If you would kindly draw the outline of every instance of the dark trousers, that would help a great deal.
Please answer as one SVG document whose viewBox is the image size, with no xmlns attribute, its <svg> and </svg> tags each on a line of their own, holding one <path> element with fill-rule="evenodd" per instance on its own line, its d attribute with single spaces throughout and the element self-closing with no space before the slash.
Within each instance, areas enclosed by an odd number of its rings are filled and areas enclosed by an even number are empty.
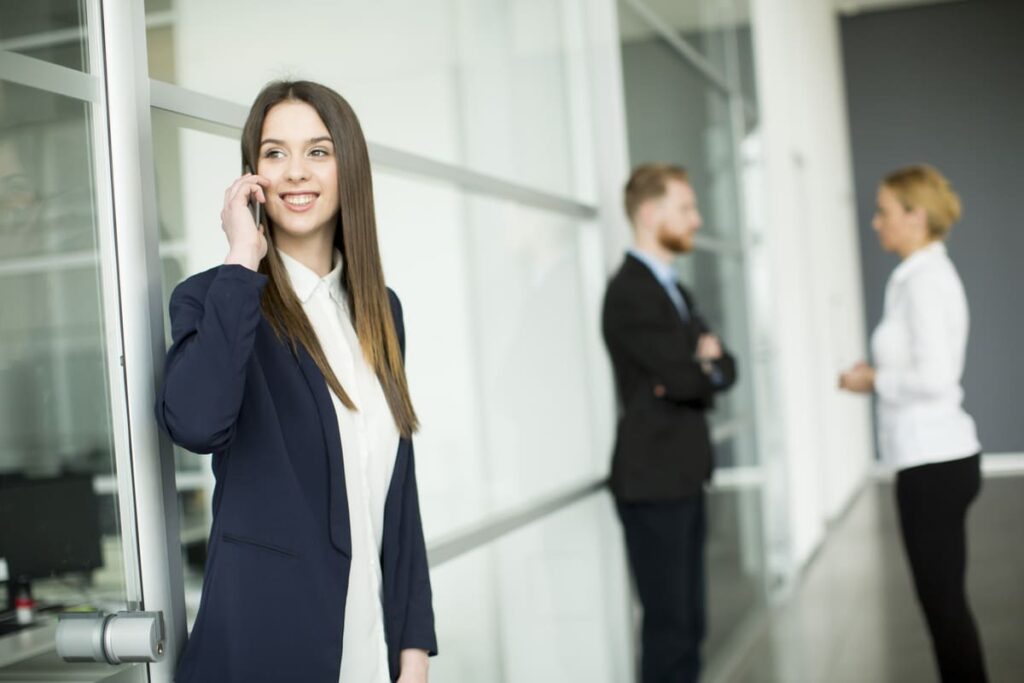
<svg viewBox="0 0 1024 683">
<path fill-rule="evenodd" d="M 617 502 L 618 513 L 623 525 L 628 557 L 643 610 L 641 649 L 643 683 L 691 683 L 698 680 L 701 665 L 700 648 L 705 632 L 705 583 L 704 552 L 706 525 L 704 493 L 680 499 L 654 502 Z"/>
<path fill-rule="evenodd" d="M 928 625 L 941 678 L 944 683 L 979 683 L 987 680 L 979 635 L 967 599 L 965 585 L 967 550 L 965 522 L 968 508 L 980 490 L 980 455 L 963 459 L 908 468 L 897 473 L 896 491 L 902 535 L 918 598 Z"/>
</svg>

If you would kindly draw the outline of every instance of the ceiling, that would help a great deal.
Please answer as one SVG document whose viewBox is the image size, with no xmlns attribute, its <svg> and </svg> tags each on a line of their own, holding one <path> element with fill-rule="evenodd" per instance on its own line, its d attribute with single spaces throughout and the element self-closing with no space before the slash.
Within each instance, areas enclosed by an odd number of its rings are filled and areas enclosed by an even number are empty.
<svg viewBox="0 0 1024 683">
<path fill-rule="evenodd" d="M 663 0 L 640 0 L 645 6 L 671 26 L 684 33 L 704 31 L 728 25 L 749 24 L 749 5 L 755 0 L 734 0 L 730 2 Z M 847 16 L 865 12 L 879 11 L 966 0 L 817 0 L 821 2 L 831 3 L 839 14 Z M 646 23 L 640 20 L 632 9 L 630 2 L 622 2 L 629 10 L 620 13 L 620 30 L 626 40 L 649 36 L 651 32 Z"/>
<path fill-rule="evenodd" d="M 894 9 L 918 5 L 937 4 L 962 0 L 834 0 L 834 4 L 838 12 L 845 15 L 854 14 L 863 11 L 872 11 Z"/>
</svg>

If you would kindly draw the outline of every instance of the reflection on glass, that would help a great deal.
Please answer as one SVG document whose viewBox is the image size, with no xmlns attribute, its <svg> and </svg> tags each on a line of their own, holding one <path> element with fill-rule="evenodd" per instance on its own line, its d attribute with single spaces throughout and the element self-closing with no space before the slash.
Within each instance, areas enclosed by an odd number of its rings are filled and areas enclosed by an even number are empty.
<svg viewBox="0 0 1024 683">
<path fill-rule="evenodd" d="M 614 682 L 632 680 L 635 660 L 632 645 L 638 622 L 632 605 L 620 524 L 608 493 L 601 493 L 569 506 L 432 570 L 439 641 L 445 644 L 444 656 L 432 663 L 431 677 L 440 680 L 478 680 L 538 683 L 572 681 Z M 706 558 L 708 628 L 703 652 L 707 661 L 726 656 L 732 638 L 744 621 L 764 605 L 760 490 L 754 489 L 709 492 Z"/>
<path fill-rule="evenodd" d="M 763 538 L 761 516 L 761 493 L 759 487 L 725 491 L 719 490 L 713 491 L 707 495 L 708 525 L 706 555 L 708 614 L 708 631 L 705 642 L 705 655 L 709 659 L 722 655 L 730 643 L 730 638 L 751 614 L 764 604 Z"/>
<path fill-rule="evenodd" d="M 622 57 L 630 155 L 633 165 L 655 161 L 675 163 L 687 169 L 701 208 L 706 235 L 738 235 L 740 226 L 737 181 L 728 97 L 650 27 L 644 24 L 627 3 L 620 2 Z"/>
<path fill-rule="evenodd" d="M 402 299 L 407 335 L 407 368 L 412 395 L 423 425 L 416 439 L 419 490 L 427 542 L 473 525 L 490 512 L 519 505 L 545 494 L 605 474 L 611 449 L 589 438 L 604 427 L 595 423 L 590 396 L 611 395 L 606 376 L 588 372 L 587 358 L 603 357 L 596 325 L 587 324 L 587 307 L 596 307 L 601 293 L 585 291 L 583 270 L 601 270 L 600 251 L 580 248 L 587 227 L 563 217 L 501 201 L 476 198 L 445 183 L 380 169 L 373 175 L 380 244 L 387 281 Z M 239 174 L 238 132 L 159 112 L 152 113 L 165 300 L 184 277 L 222 262 L 228 249 L 218 219 L 224 189 Z M 187 558 L 187 606 L 198 604 L 213 482 L 207 457 L 178 451 L 175 465 L 182 512 L 182 542 Z"/>
<path fill-rule="evenodd" d="M 170 344 L 170 328 L 167 303 L 175 286 L 190 275 L 221 263 L 226 255 L 227 243 L 219 226 L 219 212 L 224 190 L 240 172 L 238 130 L 209 124 L 154 109 L 151 115 L 157 190 L 161 270 L 164 298 L 163 312 L 166 343 Z M 187 621 L 190 628 L 197 613 L 212 513 L 212 494 L 214 485 L 209 456 L 194 454 L 175 445 L 174 452 L 178 498 L 180 538 L 183 556 Z M 185 163 L 186 159 L 203 159 L 201 164 Z"/>
<path fill-rule="evenodd" d="M 188 89 L 248 105 L 267 80 L 304 77 L 331 86 L 344 95 L 359 114 L 367 138 L 373 142 L 482 171 L 556 193 L 570 194 L 574 191 L 569 99 L 576 90 L 569 84 L 568 45 L 582 26 L 565 24 L 566 3 L 581 0 L 532 0 L 524 3 L 501 0 L 426 0 L 402 3 L 398 22 L 394 3 L 370 3 L 354 0 L 299 4 L 298 11 L 254 5 L 246 0 L 173 0 L 146 0 L 150 76 Z M 302 36 L 301 40 L 275 40 L 266 31 L 273 24 L 273 36 Z"/>
<path fill-rule="evenodd" d="M 445 654 L 431 664 L 431 678 L 441 681 L 506 681 L 510 683 L 562 683 L 569 680 L 608 683 L 632 680 L 631 615 L 621 536 L 610 499 L 603 493 L 589 497 L 439 567 L 432 572 L 439 641 L 445 644 Z"/>
<path fill-rule="evenodd" d="M 48 0 L 44 2 L 0 2 L 0 51 L 9 51 L 81 71 L 89 71 L 85 12 L 84 3 L 80 0 Z"/>
<path fill-rule="evenodd" d="M 630 152 L 633 165 L 654 161 L 675 163 L 687 169 L 705 223 L 700 236 L 717 245 L 713 251 L 701 249 L 676 261 L 680 280 L 692 290 L 699 308 L 713 330 L 721 336 L 738 361 L 738 382 L 732 390 L 716 398 L 716 409 L 708 415 L 715 429 L 732 424 L 737 418 L 752 419 L 752 390 L 748 372 L 750 355 L 746 318 L 746 298 L 740 238 L 739 178 L 728 96 L 655 31 L 632 7 L 632 3 L 620 1 L 620 29 Z M 729 10 L 733 3 L 707 0 L 697 3 L 645 2 L 676 27 L 693 26 L 705 47 L 728 51 L 736 48 L 736 41 L 721 37 L 735 25 Z M 756 460 L 753 449 L 743 449 L 743 457 L 728 460 L 725 464 L 751 464 Z"/>
<path fill-rule="evenodd" d="M 678 0 L 642 0 L 640 1 L 661 19 L 683 39 L 698 51 L 722 80 L 729 81 L 730 63 L 731 34 L 736 30 L 736 25 L 746 11 L 744 3 L 733 0 L 692 0 L 688 2 L 678 2 Z"/>
<path fill-rule="evenodd" d="M 747 133 L 757 128 L 759 121 L 759 110 L 758 110 L 752 23 L 750 5 L 750 0 L 735 0 L 737 9 L 736 48 L 737 67 L 736 72 L 739 82 L 739 88 L 743 98 L 744 128 Z"/>
<path fill-rule="evenodd" d="M 731 390 L 716 396 L 716 408 L 708 415 L 713 427 L 739 418 L 751 419 L 752 415 L 753 395 L 748 369 L 750 365 L 751 354 L 746 316 L 747 305 L 742 261 L 738 256 L 699 250 L 676 260 L 676 268 L 680 281 L 686 284 L 692 292 L 702 315 L 713 331 L 721 337 L 737 360 L 738 380 Z M 747 452 L 744 458 L 724 461 L 719 457 L 718 464 L 754 464 Z"/>
<path fill-rule="evenodd" d="M 586 323 L 578 238 L 579 225 L 571 220 L 503 202 L 474 198 L 469 201 L 472 282 L 477 304 L 477 325 L 482 391 L 487 400 L 482 405 L 492 505 L 500 508 L 606 474 L 609 454 L 593 452 L 592 435 L 597 431 L 587 398 L 591 384 L 601 378 L 588 376 L 587 347 L 599 339 Z"/>
<path fill-rule="evenodd" d="M 741 95 L 743 100 L 743 117 L 746 130 L 754 129 L 758 119 L 756 86 L 754 68 L 750 0 L 694 0 L 686 2 L 675 0 L 634 0 L 649 10 L 691 47 L 696 50 L 719 80 Z M 651 28 L 632 9 L 620 12 L 621 31 L 624 42 L 649 36 Z M 633 3 L 620 2 L 620 7 L 627 7 Z"/>
<path fill-rule="evenodd" d="M 55 611 L 81 605 L 111 609 L 125 609 L 125 592 L 114 480 L 114 466 L 97 239 L 98 226 L 95 213 L 89 104 L 0 80 L 0 587 L 0 640 L 14 630 L 52 645 Z M 9 604 L 9 597 L 32 597 L 37 607 L 33 624 L 19 626 Z M 19 648 L 0 648 L 12 656 L 0 660 L 0 670 L 18 671 Z"/>
</svg>

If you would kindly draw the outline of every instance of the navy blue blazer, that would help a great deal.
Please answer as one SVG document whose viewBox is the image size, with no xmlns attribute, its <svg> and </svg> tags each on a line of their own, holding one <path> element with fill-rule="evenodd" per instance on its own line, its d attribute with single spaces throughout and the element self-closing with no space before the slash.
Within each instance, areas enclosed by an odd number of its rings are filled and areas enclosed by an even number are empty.
<svg viewBox="0 0 1024 683">
<path fill-rule="evenodd" d="M 337 682 L 342 655 L 342 637 L 351 553 L 351 538 L 343 461 L 337 420 L 325 379 L 307 352 L 280 341 L 261 312 L 260 297 L 268 278 L 239 265 L 224 265 L 188 278 L 173 291 L 170 304 L 173 343 L 167 355 L 164 383 L 156 404 L 157 420 L 174 442 L 195 453 L 212 453 L 214 474 L 213 517 L 200 609 L 176 674 L 180 683 Z M 432 598 L 420 515 L 411 440 L 401 439 L 385 505 L 382 555 L 384 625 L 392 680 L 398 679 L 400 650 L 416 647 L 437 654 Z M 404 329 L 399 298 L 388 290 L 399 341 L 404 355 Z"/>
</svg>

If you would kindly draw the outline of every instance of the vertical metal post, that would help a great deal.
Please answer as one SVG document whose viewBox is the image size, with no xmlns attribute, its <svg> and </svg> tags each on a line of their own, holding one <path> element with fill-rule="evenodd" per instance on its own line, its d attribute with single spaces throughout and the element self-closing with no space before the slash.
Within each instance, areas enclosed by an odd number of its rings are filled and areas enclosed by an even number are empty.
<svg viewBox="0 0 1024 683">
<path fill-rule="evenodd" d="M 124 380 L 126 387 L 132 483 L 141 575 L 141 607 L 149 611 L 162 611 L 167 626 L 166 654 L 162 662 L 149 665 L 152 682 L 171 683 L 186 633 L 183 587 L 173 455 L 168 441 L 160 438 L 153 416 L 155 391 L 164 353 L 161 274 L 147 63 L 144 0 L 99 0 L 103 32 L 103 63 L 110 157 L 113 216 L 123 343 Z"/>
<path fill-rule="evenodd" d="M 99 268 L 105 349 L 112 438 L 115 461 L 115 488 L 118 507 L 119 533 L 123 557 L 126 609 L 137 609 L 142 599 L 134 499 L 132 494 L 131 457 L 126 390 L 123 368 L 123 347 L 116 245 L 113 227 L 113 204 L 106 99 L 103 85 L 103 42 L 100 0 L 90 0 L 86 4 L 88 34 L 87 49 L 89 68 L 98 86 L 90 108 L 91 159 L 96 201 L 94 210 L 97 226 L 97 259 Z"/>
</svg>

